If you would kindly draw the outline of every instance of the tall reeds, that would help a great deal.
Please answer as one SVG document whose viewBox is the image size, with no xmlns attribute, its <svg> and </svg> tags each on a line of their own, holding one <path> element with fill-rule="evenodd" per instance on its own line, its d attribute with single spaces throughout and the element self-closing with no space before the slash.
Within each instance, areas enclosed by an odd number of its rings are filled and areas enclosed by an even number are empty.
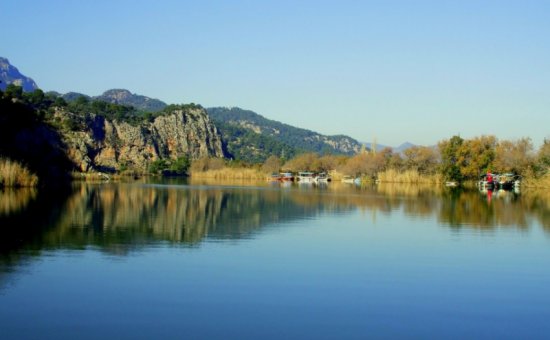
<svg viewBox="0 0 550 340">
<path fill-rule="evenodd" d="M 538 178 L 536 178 L 532 176 L 527 177 L 523 179 L 521 185 L 522 187 L 543 188 L 550 188 L 550 173 L 547 174 L 542 176 Z"/>
<path fill-rule="evenodd" d="M 377 178 L 379 182 L 388 183 L 418 183 L 435 184 L 439 184 L 443 182 L 441 174 L 435 174 L 431 175 L 421 174 L 416 170 L 410 170 L 400 171 L 393 169 L 389 169 L 382 172 L 377 173 Z"/>
<path fill-rule="evenodd" d="M 227 167 L 219 169 L 213 169 L 201 171 L 191 171 L 191 178 L 203 178 L 226 179 L 245 179 L 262 180 L 266 178 L 266 174 L 259 170 L 251 168 L 232 168 Z"/>
<path fill-rule="evenodd" d="M 38 185 L 38 176 L 31 172 L 25 167 L 19 163 L 8 159 L 0 158 L 0 187 L 34 187 Z"/>
</svg>

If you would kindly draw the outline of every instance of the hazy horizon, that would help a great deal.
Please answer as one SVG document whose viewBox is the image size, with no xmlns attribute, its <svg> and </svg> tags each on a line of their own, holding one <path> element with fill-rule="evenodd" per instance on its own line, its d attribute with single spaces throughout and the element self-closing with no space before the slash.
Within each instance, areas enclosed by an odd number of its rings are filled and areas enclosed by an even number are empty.
<svg viewBox="0 0 550 340">
<path fill-rule="evenodd" d="M 360 141 L 395 146 L 405 142 L 429 146 L 458 134 L 464 138 L 493 134 L 501 139 L 531 138 L 536 148 L 550 135 L 550 96 L 546 93 L 550 85 L 549 3 L 541 1 L 518 3 L 502 1 L 452 3 L 437 1 L 403 2 L 291 2 L 212 2 L 162 1 L 147 3 L 126 1 L 85 3 L 66 1 L 37 2 L 26 0 L 7 0 L 3 5 L 4 22 L 1 54 L 45 91 L 74 92 L 96 95 L 110 88 L 122 88 L 170 103 L 198 103 L 206 107 L 235 106 L 254 111 L 267 118 L 328 135 L 346 134 Z"/>
</svg>

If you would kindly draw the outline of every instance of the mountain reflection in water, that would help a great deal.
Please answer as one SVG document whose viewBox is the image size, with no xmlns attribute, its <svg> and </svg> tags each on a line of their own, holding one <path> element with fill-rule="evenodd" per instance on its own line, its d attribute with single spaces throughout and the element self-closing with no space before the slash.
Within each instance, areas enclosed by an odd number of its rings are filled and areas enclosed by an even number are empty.
<svg viewBox="0 0 550 340">
<path fill-rule="evenodd" d="M 54 193 L 31 190 L 0 190 L 1 255 L 5 261 L 22 250 L 36 251 L 42 249 L 78 249 L 93 245 L 113 254 L 122 254 L 147 244 L 158 242 L 167 242 L 193 246 L 205 240 L 249 238 L 264 227 L 310 218 L 322 214 L 345 213 L 355 211 L 390 214 L 399 212 L 410 218 L 434 219 L 440 225 L 455 228 L 472 228 L 488 230 L 498 227 L 528 229 L 532 220 L 538 221 L 545 231 L 550 231 L 550 203 L 544 194 L 530 193 L 519 195 L 512 192 L 485 193 L 414 185 L 381 185 L 363 188 L 337 183 L 322 187 L 309 186 L 249 185 L 238 183 L 215 185 L 204 182 L 179 182 L 155 184 L 145 183 L 109 183 L 99 184 L 75 183 L 71 189 Z"/>
</svg>

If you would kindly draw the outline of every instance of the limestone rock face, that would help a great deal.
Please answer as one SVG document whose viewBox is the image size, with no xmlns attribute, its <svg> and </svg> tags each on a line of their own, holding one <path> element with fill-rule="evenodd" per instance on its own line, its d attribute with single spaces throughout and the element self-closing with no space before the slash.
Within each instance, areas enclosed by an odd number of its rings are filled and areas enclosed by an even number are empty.
<svg viewBox="0 0 550 340">
<path fill-rule="evenodd" d="M 62 135 L 69 157 L 74 163 L 77 169 L 83 172 L 94 171 L 104 171 L 108 172 L 125 169 L 132 169 L 142 171 L 146 170 L 151 162 L 160 159 L 175 159 L 184 156 L 194 159 L 205 157 L 223 157 L 222 142 L 219 132 L 210 120 L 204 109 L 198 108 L 175 110 L 171 113 L 158 116 L 151 122 L 146 122 L 139 124 L 132 124 L 115 120 L 108 120 L 103 117 L 92 114 L 78 115 L 59 109 L 54 116 L 60 122 L 72 120 L 74 129 L 63 131 Z"/>
</svg>

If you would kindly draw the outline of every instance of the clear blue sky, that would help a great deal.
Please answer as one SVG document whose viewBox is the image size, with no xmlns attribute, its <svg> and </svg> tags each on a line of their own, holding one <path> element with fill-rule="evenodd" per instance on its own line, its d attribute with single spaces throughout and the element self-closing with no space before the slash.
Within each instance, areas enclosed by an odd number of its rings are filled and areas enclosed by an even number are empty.
<svg viewBox="0 0 550 340">
<path fill-rule="evenodd" d="M 255 111 L 271 119 L 329 134 L 347 134 L 363 142 L 376 138 L 380 144 L 397 145 L 405 141 L 429 145 L 458 133 L 465 138 L 491 133 L 502 139 L 532 138 L 536 146 L 550 136 L 550 1 L 187 1 L 139 0 L 49 1 L 3 0 L 1 7 L 0 54 L 37 82 L 43 90 L 74 91 L 97 95 L 110 88 L 123 88 L 172 103 L 199 103 L 204 106 L 237 106 Z"/>
</svg>

